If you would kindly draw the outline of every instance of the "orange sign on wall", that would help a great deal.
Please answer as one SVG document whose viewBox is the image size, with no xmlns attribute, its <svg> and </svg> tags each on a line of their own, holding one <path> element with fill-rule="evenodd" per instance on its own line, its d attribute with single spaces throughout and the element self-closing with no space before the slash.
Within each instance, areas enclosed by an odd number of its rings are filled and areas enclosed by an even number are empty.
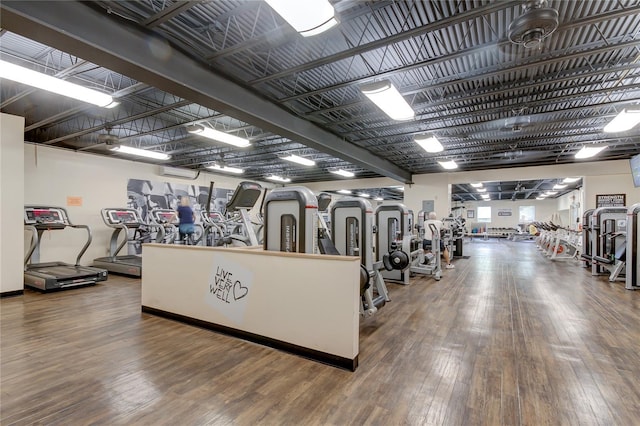
<svg viewBox="0 0 640 426">
<path fill-rule="evenodd" d="M 67 206 L 70 206 L 81 207 L 83 203 L 83 201 L 82 197 L 68 196 L 67 197 Z"/>
</svg>

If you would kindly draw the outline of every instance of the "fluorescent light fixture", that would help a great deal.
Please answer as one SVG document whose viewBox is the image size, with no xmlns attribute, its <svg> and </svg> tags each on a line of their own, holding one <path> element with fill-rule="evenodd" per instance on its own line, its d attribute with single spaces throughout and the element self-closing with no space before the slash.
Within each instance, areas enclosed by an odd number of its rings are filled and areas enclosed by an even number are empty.
<svg viewBox="0 0 640 426">
<path fill-rule="evenodd" d="M 333 7 L 328 0 L 307 0 L 303 1 L 297 0 L 266 0 L 267 4 L 294 28 L 297 32 L 306 37 L 316 35 L 325 31 L 335 26 L 338 22 L 335 16 L 335 12 Z"/>
<path fill-rule="evenodd" d="M 471 183 L 470 185 L 475 188 L 481 188 L 483 187 L 483 183 L 479 182 L 481 183 Z"/>
<path fill-rule="evenodd" d="M 640 109 L 634 109 L 632 110 L 624 109 L 608 124 L 604 127 L 603 132 L 608 133 L 623 132 L 631 129 L 637 125 L 640 121 Z"/>
<path fill-rule="evenodd" d="M 575 158 L 578 159 L 582 159 L 594 157 L 596 155 L 607 147 L 606 145 L 591 145 L 589 146 L 584 146 L 579 152 L 575 154 Z"/>
<path fill-rule="evenodd" d="M 111 151 L 115 151 L 120 153 L 138 156 L 148 158 L 160 160 L 167 160 L 171 158 L 171 156 L 167 154 L 159 152 L 146 150 L 123 145 L 116 145 L 109 148 Z"/>
<path fill-rule="evenodd" d="M 358 193 L 357 195 L 361 197 L 368 198 L 370 197 L 370 194 L 366 193 L 362 192 L 364 193 Z"/>
<path fill-rule="evenodd" d="M 543 196 L 540 196 L 536 197 L 536 200 L 543 200 L 546 198 Z"/>
<path fill-rule="evenodd" d="M 331 170 L 331 174 L 332 173 L 345 177 L 353 177 L 356 175 L 352 172 L 341 169 L 337 169 L 339 170 Z"/>
<path fill-rule="evenodd" d="M 47 91 L 96 105 L 101 107 L 112 108 L 118 104 L 110 95 L 42 73 L 1 60 L 0 61 L 0 77 Z"/>
<path fill-rule="evenodd" d="M 568 178 L 564 178 L 562 182 L 565 183 L 572 183 L 576 182 L 581 179 L 578 177 L 566 177 Z"/>
<path fill-rule="evenodd" d="M 267 179 L 279 182 L 287 183 L 292 181 L 291 180 L 290 178 L 286 178 L 279 176 L 275 175 L 271 175 L 267 177 Z"/>
<path fill-rule="evenodd" d="M 352 191 L 344 189 L 339 190 L 337 192 L 341 194 L 346 194 L 344 195 L 352 194 Z"/>
<path fill-rule="evenodd" d="M 390 81 L 384 80 L 362 85 L 360 88 L 364 95 L 366 96 L 391 118 L 395 120 L 402 121 L 414 119 L 415 113 L 411 107 Z"/>
<path fill-rule="evenodd" d="M 451 161 L 438 161 L 439 164 L 445 169 L 449 170 L 458 168 L 458 166 L 454 160 L 449 160 Z"/>
<path fill-rule="evenodd" d="M 431 135 L 428 135 L 422 138 L 414 138 L 415 142 L 421 146 L 425 151 L 429 153 L 433 153 L 442 152 L 444 148 L 437 138 Z"/>
<path fill-rule="evenodd" d="M 251 143 L 246 139 L 210 128 L 197 125 L 187 126 L 187 131 L 190 133 L 199 135 L 207 138 L 238 147 L 248 147 Z"/>
<path fill-rule="evenodd" d="M 482 193 L 486 192 L 488 190 L 485 188 L 477 188 L 476 191 Z"/>
<path fill-rule="evenodd" d="M 385 200 L 381 197 L 375 197 L 374 200 L 377 201 L 382 201 Z"/>
<path fill-rule="evenodd" d="M 555 191 L 547 191 L 543 194 L 546 196 L 550 196 L 555 195 L 559 192 Z"/>
<path fill-rule="evenodd" d="M 244 171 L 243 169 L 222 165 L 212 164 L 214 165 L 207 166 L 208 169 L 225 172 L 237 174 L 241 174 L 245 172 Z"/>
<path fill-rule="evenodd" d="M 486 200 L 487 199 L 491 198 L 490 197 L 490 195 L 488 194 L 481 194 L 481 197 Z"/>
<path fill-rule="evenodd" d="M 553 187 L 553 189 L 563 189 L 567 188 L 568 185 L 564 184 L 555 184 Z"/>
<path fill-rule="evenodd" d="M 279 157 L 283 160 L 289 161 L 292 162 L 306 166 L 313 166 L 316 164 L 315 161 L 302 157 L 295 155 L 290 155 L 286 157 Z"/>
</svg>

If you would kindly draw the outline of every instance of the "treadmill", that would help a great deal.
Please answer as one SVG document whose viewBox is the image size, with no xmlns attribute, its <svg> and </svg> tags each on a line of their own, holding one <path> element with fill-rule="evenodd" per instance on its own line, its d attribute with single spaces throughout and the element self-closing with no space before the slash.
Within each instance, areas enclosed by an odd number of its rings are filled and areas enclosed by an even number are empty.
<svg viewBox="0 0 640 426">
<path fill-rule="evenodd" d="M 137 210 L 128 208 L 103 208 L 101 212 L 102 219 L 107 226 L 114 229 L 111 235 L 109 249 L 109 256 L 94 259 L 93 266 L 105 269 L 110 272 L 137 277 L 141 277 L 142 267 L 142 260 L 141 256 L 135 255 L 118 255 L 125 245 L 134 238 L 136 233 L 141 231 L 150 225 L 145 224 Z M 119 245 L 118 239 L 121 233 L 125 237 Z M 164 234 L 162 230 L 157 234 L 161 240 Z"/>
<path fill-rule="evenodd" d="M 79 261 L 91 243 L 92 237 L 90 228 L 86 225 L 75 225 L 70 222 L 66 209 L 60 207 L 38 206 L 25 206 L 24 217 L 25 230 L 32 232 L 31 244 L 25 257 L 24 266 L 24 285 L 43 291 L 56 290 L 89 285 L 106 280 L 109 272 L 103 269 L 81 266 Z M 87 230 L 87 241 L 77 256 L 75 265 L 62 262 L 53 262 L 39 263 L 39 251 L 42 234 L 46 231 L 62 230 L 66 228 L 81 228 Z"/>
</svg>

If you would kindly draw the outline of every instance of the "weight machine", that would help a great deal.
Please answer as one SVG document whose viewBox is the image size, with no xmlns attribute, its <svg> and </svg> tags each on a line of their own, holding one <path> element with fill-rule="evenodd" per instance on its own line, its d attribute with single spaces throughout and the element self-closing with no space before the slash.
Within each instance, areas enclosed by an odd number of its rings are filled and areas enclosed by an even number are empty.
<svg viewBox="0 0 640 426">
<path fill-rule="evenodd" d="M 583 217 L 582 242 L 582 249 L 583 251 L 580 257 L 583 262 L 586 268 L 590 268 L 592 263 L 593 258 L 593 254 L 592 250 L 593 246 L 593 238 L 592 227 L 593 213 L 595 209 L 588 209 L 583 213 Z"/>
<path fill-rule="evenodd" d="M 341 255 L 354 256 L 360 257 L 363 267 L 364 283 L 361 275 L 361 294 L 362 300 L 360 311 L 365 318 L 373 315 L 390 300 L 385 282 L 381 272 L 385 265 L 381 261 L 374 262 L 373 239 L 373 210 L 369 201 L 358 198 L 342 198 L 334 203 L 330 211 L 331 223 L 331 236 L 336 249 Z M 388 262 L 387 267 L 393 267 L 392 263 Z"/>
<path fill-rule="evenodd" d="M 403 251 L 407 256 L 414 251 L 415 241 L 410 229 L 409 216 L 409 209 L 404 205 L 400 203 L 388 204 L 378 206 L 375 212 L 376 238 L 376 249 L 377 261 L 383 261 L 383 257 L 389 253 L 398 249 Z M 384 278 L 401 284 L 408 285 L 410 272 L 406 270 L 386 270 L 381 272 Z"/>
<path fill-rule="evenodd" d="M 627 259 L 626 264 L 625 289 L 632 290 L 640 289 L 640 285 L 638 283 L 638 276 L 640 268 L 640 202 L 629 207 L 627 211 L 627 227 L 626 250 Z"/>
<path fill-rule="evenodd" d="M 263 245 L 265 250 L 315 254 L 319 254 L 317 237 L 318 229 L 318 206 L 316 197 L 308 188 L 293 186 L 276 188 L 266 195 L 264 206 L 265 228 L 264 241 Z"/>
<path fill-rule="evenodd" d="M 460 216 L 455 217 L 451 216 L 442 220 L 444 227 L 444 234 L 443 238 L 445 247 L 447 247 L 449 252 L 450 260 L 452 260 L 457 256 L 463 257 L 463 245 L 465 233 L 465 228 L 466 220 Z"/>
<path fill-rule="evenodd" d="M 626 248 L 627 207 L 603 207 L 594 210 L 592 216 L 591 228 L 592 236 L 592 259 L 591 264 L 593 276 L 609 273 L 609 281 L 612 282 L 624 275 L 625 270 Z"/>
</svg>

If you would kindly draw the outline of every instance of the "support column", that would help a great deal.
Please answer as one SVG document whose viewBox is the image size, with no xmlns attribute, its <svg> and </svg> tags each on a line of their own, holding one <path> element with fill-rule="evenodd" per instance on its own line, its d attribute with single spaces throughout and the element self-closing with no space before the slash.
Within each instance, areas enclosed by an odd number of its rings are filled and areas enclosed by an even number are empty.
<svg viewBox="0 0 640 426">
<path fill-rule="evenodd" d="M 24 288 L 23 277 L 24 239 L 23 211 L 24 205 L 24 118 L 17 116 L 0 113 L 0 296 L 5 296 L 22 294 Z"/>
</svg>

